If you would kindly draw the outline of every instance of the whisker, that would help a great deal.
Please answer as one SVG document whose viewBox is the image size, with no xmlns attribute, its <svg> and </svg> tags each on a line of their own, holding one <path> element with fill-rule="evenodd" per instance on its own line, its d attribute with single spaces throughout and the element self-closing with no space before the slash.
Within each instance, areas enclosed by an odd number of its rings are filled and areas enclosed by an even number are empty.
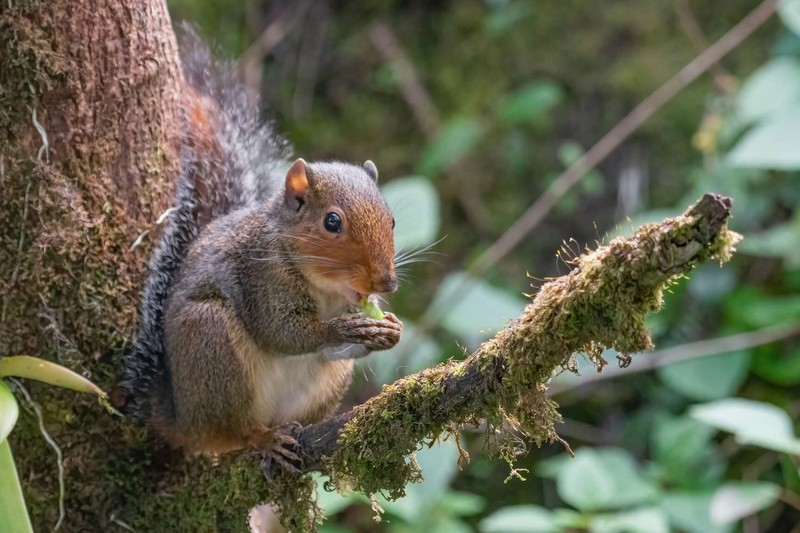
<svg viewBox="0 0 800 533">
<path fill-rule="evenodd" d="M 443 254 L 432 250 L 432 248 L 443 241 L 446 237 L 446 236 L 421 248 L 405 250 L 400 250 L 395 255 L 395 266 L 407 264 L 412 262 L 433 261 L 427 258 L 428 255 L 445 255 Z M 411 261 L 415 259 L 417 261 Z"/>
</svg>

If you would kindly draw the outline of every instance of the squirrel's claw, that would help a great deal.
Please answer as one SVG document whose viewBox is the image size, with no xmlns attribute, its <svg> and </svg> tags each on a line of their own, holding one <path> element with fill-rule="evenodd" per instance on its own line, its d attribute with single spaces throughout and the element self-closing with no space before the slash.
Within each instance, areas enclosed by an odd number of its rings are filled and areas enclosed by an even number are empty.
<svg viewBox="0 0 800 533">
<path fill-rule="evenodd" d="M 402 322 L 390 313 L 386 313 L 383 320 L 372 319 L 358 313 L 339 318 L 338 328 L 343 341 L 363 345 L 372 351 L 385 350 L 395 346 L 399 340 L 403 327 Z"/>
<path fill-rule="evenodd" d="M 267 429 L 260 431 L 256 437 L 251 439 L 251 444 L 262 453 L 262 469 L 266 472 L 270 472 L 274 470 L 271 463 L 276 463 L 282 468 L 288 472 L 293 473 L 298 473 L 302 465 L 302 461 L 299 455 L 294 451 L 298 449 L 299 444 L 292 434 L 292 430 L 300 424 L 293 424 L 291 429 L 285 427 L 273 429 Z"/>
</svg>

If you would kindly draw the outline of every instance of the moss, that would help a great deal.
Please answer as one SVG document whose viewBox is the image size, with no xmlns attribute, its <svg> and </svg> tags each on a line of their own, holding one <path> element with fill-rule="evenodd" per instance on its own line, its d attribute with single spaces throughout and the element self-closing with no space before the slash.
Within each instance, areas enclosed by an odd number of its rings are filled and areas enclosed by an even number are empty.
<svg viewBox="0 0 800 533">
<path fill-rule="evenodd" d="M 0 16 L 0 35 L 4 36 L 0 53 L 0 79 L 4 80 L 0 87 L 0 142 L 8 142 L 30 126 L 30 110 L 38 100 L 38 95 L 53 86 L 53 80 L 64 76 L 68 67 L 64 57 L 54 51 L 52 37 L 42 20 L 35 20 L 33 16 L 36 9 L 36 2 L 22 2 L 14 0 L 11 8 L 5 8 Z"/>
<path fill-rule="evenodd" d="M 407 458 L 420 446 L 420 437 L 437 438 L 446 422 L 436 410 L 441 400 L 444 380 L 455 365 L 450 363 L 435 367 L 385 386 L 382 394 L 355 408 L 355 415 L 340 433 L 336 452 L 329 460 L 327 466 L 338 489 L 355 489 L 371 495 L 380 491 L 393 499 L 405 496 L 405 485 L 421 480 L 421 473 L 416 465 Z M 455 412 L 452 420 L 457 422 L 467 414 Z"/>
<path fill-rule="evenodd" d="M 487 439 L 497 441 L 496 451 L 510 463 L 523 451 L 516 439 L 498 437 L 498 428 L 511 429 L 537 445 L 560 440 L 554 427 L 561 421 L 556 403 L 547 397 L 547 385 L 554 371 L 572 367 L 574 353 L 583 352 L 600 370 L 607 362 L 600 356 L 605 348 L 614 348 L 624 356 L 652 348 L 652 343 L 645 326 L 645 316 L 663 306 L 662 291 L 699 262 L 716 257 L 725 262 L 730 256 L 739 236 L 708 222 L 708 215 L 693 207 L 685 215 L 642 227 L 634 237 L 618 239 L 574 259 L 571 273 L 545 284 L 521 316 L 463 362 L 448 362 L 385 386 L 380 395 L 355 408 L 353 418 L 341 429 L 334 454 L 325 459 L 325 468 L 337 490 L 357 490 L 372 495 L 380 492 L 392 500 L 404 496 L 406 484 L 420 481 L 422 475 L 412 456 L 427 439 L 434 439 L 469 420 L 484 419 L 487 423 Z M 311 479 L 292 476 L 280 480 L 270 497 L 278 500 L 286 523 L 312 529 L 318 520 Z M 468 400 L 450 402 L 456 381 L 476 376 L 482 375 L 481 386 L 470 389 Z M 727 217 L 727 210 L 723 210 L 722 221 Z"/>
<path fill-rule="evenodd" d="M 309 475 L 300 475 L 282 470 L 276 479 L 270 480 L 268 495 L 268 500 L 277 507 L 281 522 L 289 531 L 315 531 L 317 526 L 322 522 L 323 516 L 321 508 L 316 503 L 316 481 Z"/>
<path fill-rule="evenodd" d="M 496 339 L 508 359 L 509 368 L 501 399 L 501 407 L 519 423 L 524 432 L 538 442 L 556 439 L 553 423 L 559 420 L 555 404 L 548 400 L 542 389 L 555 369 L 569 369 L 573 353 L 582 352 L 601 370 L 607 362 L 600 356 L 605 348 L 618 350 L 624 362 L 631 353 L 652 349 L 653 345 L 645 326 L 646 314 L 659 310 L 663 304 L 663 290 L 701 261 L 716 258 L 723 262 L 729 259 L 739 236 L 724 227 L 718 234 L 709 224 L 709 216 L 698 214 L 694 205 L 684 215 L 656 224 L 644 225 L 632 238 L 616 238 L 608 244 L 574 259 L 572 273 L 544 285 L 513 328 L 503 331 Z"/>
</svg>

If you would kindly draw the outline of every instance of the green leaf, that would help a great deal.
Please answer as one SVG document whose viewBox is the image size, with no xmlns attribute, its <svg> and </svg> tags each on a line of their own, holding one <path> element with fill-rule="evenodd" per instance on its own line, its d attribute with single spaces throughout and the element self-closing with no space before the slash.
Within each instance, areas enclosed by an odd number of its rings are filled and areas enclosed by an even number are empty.
<svg viewBox="0 0 800 533">
<path fill-rule="evenodd" d="M 730 321 L 735 322 L 749 328 L 763 328 L 789 322 L 796 322 L 800 312 L 800 296 L 795 295 L 789 296 L 777 296 L 765 293 L 762 289 L 752 286 L 740 286 L 725 299 L 725 311 Z"/>
<path fill-rule="evenodd" d="M 561 508 L 557 508 L 552 511 L 553 519 L 557 526 L 564 530 L 570 531 L 575 530 L 583 530 L 588 529 L 591 519 L 591 515 L 585 515 L 571 509 Z"/>
<path fill-rule="evenodd" d="M 82 376 L 60 365 L 35 357 L 21 355 L 19 356 L 3 357 L 0 361 L 0 377 L 7 376 L 21 377 L 40 381 L 48 384 L 65 388 L 84 393 L 90 393 L 105 398 L 107 394 L 93 383 Z"/>
<path fill-rule="evenodd" d="M 478 530 L 482 533 L 557 533 L 561 530 L 556 524 L 551 512 L 545 508 L 534 505 L 516 505 L 502 508 L 487 517 L 478 524 Z"/>
<path fill-rule="evenodd" d="M 497 36 L 504 34 L 515 25 L 529 17 L 533 10 L 533 5 L 529 2 L 498 2 L 493 4 L 493 9 L 485 19 L 485 26 L 486 30 L 490 35 Z"/>
<path fill-rule="evenodd" d="M 13 428 L 17 420 L 19 411 L 17 402 L 9 387 L 0 379 L 0 443 L 4 442 Z"/>
<path fill-rule="evenodd" d="M 673 529 L 681 530 L 690 533 L 729 533 L 733 528 L 729 525 L 719 525 L 712 523 L 710 515 L 710 507 L 713 491 L 673 491 L 665 494 L 662 500 L 661 506 L 666 512 Z"/>
<path fill-rule="evenodd" d="M 384 510 L 401 518 L 409 524 L 421 526 L 425 524 L 430 520 L 431 511 L 438 505 L 458 470 L 458 452 L 456 446 L 449 442 L 436 443 L 432 448 L 425 447 L 414 455 L 421 469 L 424 480 L 420 483 L 409 484 L 406 488 L 406 496 L 396 501 L 388 501 L 381 497 L 377 498 Z"/>
<path fill-rule="evenodd" d="M 484 128 L 476 120 L 465 118 L 454 118 L 444 126 L 435 140 L 428 145 L 422 155 L 419 165 L 419 173 L 428 177 L 434 177 L 451 165 L 463 158 L 484 136 Z"/>
<path fill-rule="evenodd" d="M 794 108 L 780 113 L 759 124 L 746 133 L 743 137 L 730 152 L 726 160 L 732 167 L 751 168 L 758 168 L 780 170 L 791 170 L 800 169 L 800 151 L 797 140 L 800 136 L 800 108 Z"/>
<path fill-rule="evenodd" d="M 800 346 L 796 346 L 793 350 L 787 351 L 782 344 L 778 343 L 771 346 L 763 346 L 759 348 L 758 355 L 754 358 L 752 370 L 755 374 L 769 382 L 782 386 L 792 386 L 800 384 Z"/>
<path fill-rule="evenodd" d="M 424 531 L 431 533 L 472 533 L 474 529 L 461 520 L 455 517 L 443 516 L 436 516 L 432 518 L 434 523 L 430 526 L 425 528 Z M 416 529 L 416 531 L 421 531 L 421 529 Z"/>
<path fill-rule="evenodd" d="M 731 396 L 741 385 L 747 377 L 751 356 L 750 351 L 740 351 L 731 353 L 721 354 L 673 363 L 659 369 L 658 374 L 661 380 L 674 390 L 691 399 L 698 400 L 710 400 L 719 399 Z"/>
<path fill-rule="evenodd" d="M 2 530 L 12 533 L 25 533 L 33 531 L 28 515 L 24 499 L 9 444 L 7 439 L 0 439 L 0 523 Z M 1 381 L 0 386 L 4 387 Z"/>
<path fill-rule="evenodd" d="M 537 82 L 525 86 L 505 96 L 500 102 L 498 109 L 500 119 L 509 124 L 534 123 L 540 123 L 547 117 L 547 112 L 562 101 L 563 93 L 559 85 L 552 82 Z"/>
<path fill-rule="evenodd" d="M 713 455 L 711 441 L 715 433 L 713 428 L 687 416 L 671 417 L 662 416 L 656 419 L 651 434 L 651 444 L 654 458 L 660 469 L 662 479 L 668 480 L 670 486 L 676 485 L 690 488 L 717 475 L 722 470 Z"/>
<path fill-rule="evenodd" d="M 790 491 L 796 493 L 800 492 L 800 472 L 791 457 L 783 453 L 780 458 L 780 462 L 783 479 L 783 485 Z"/>
<path fill-rule="evenodd" d="M 746 123 L 754 122 L 773 113 L 782 111 L 795 104 L 800 104 L 800 61 L 792 57 L 786 56 L 780 56 L 773 59 L 754 72 L 746 81 L 739 92 L 737 105 L 740 118 Z"/>
<path fill-rule="evenodd" d="M 534 471 L 537 476 L 547 479 L 557 479 L 559 474 L 573 458 L 565 454 L 560 454 L 538 461 Z"/>
<path fill-rule="evenodd" d="M 586 512 L 624 508 L 654 499 L 658 492 L 654 484 L 640 475 L 635 462 L 625 450 L 612 448 L 608 449 L 581 448 L 577 453 L 575 458 L 567 463 L 557 475 L 557 489 L 562 500 L 580 510 Z"/>
<path fill-rule="evenodd" d="M 764 482 L 741 482 L 727 484 L 719 488 L 713 496 L 710 506 L 711 521 L 716 524 L 729 524 L 773 505 L 779 499 L 780 487 L 774 483 Z"/>
<path fill-rule="evenodd" d="M 440 213 L 438 192 L 430 181 L 424 177 L 412 176 L 395 180 L 382 187 L 382 192 L 395 217 L 394 241 L 397 250 L 408 250 L 427 245 L 435 240 L 440 228 Z"/>
<path fill-rule="evenodd" d="M 492 335 L 494 331 L 503 327 L 507 321 L 518 316 L 527 303 L 524 299 L 492 286 L 481 280 L 468 279 L 466 273 L 456 272 L 447 275 L 434 296 L 431 306 L 434 313 L 445 312 L 443 323 L 447 329 L 467 340 L 469 344 Z M 443 305 L 452 300 L 452 295 L 457 292 L 462 293 L 462 297 L 447 309 L 442 309 Z"/>
<path fill-rule="evenodd" d="M 668 519 L 664 510 L 657 507 L 648 507 L 619 513 L 593 516 L 589 529 L 593 533 L 669 533 Z"/>
<path fill-rule="evenodd" d="M 716 428 L 734 434 L 737 441 L 791 454 L 800 454 L 800 441 L 794 436 L 792 422 L 785 411 L 771 404 L 737 398 L 733 398 L 700 405 L 692 406 L 689 411 L 690 416 Z"/>
<path fill-rule="evenodd" d="M 738 251 L 755 256 L 784 258 L 789 268 L 800 267 L 800 224 L 795 220 L 777 224 L 758 234 L 748 235 L 737 247 Z"/>
<path fill-rule="evenodd" d="M 800 0 L 781 0 L 778 10 L 779 15 L 784 24 L 793 32 L 800 37 Z"/>
<path fill-rule="evenodd" d="M 583 148 L 577 141 L 565 141 L 558 146 L 557 153 L 559 161 L 564 167 L 568 167 L 581 157 L 585 153 Z"/>
<path fill-rule="evenodd" d="M 472 516 L 481 512 L 486 507 L 486 499 L 480 495 L 462 491 L 450 490 L 446 490 L 442 495 L 438 507 L 441 513 L 452 516 Z"/>
<path fill-rule="evenodd" d="M 45 383 L 83 393 L 95 394 L 103 406 L 110 413 L 122 416 L 117 410 L 112 407 L 105 392 L 89 380 L 63 366 L 50 362 L 38 357 L 20 355 L 0 358 L 0 377 L 11 376 L 33 379 Z"/>
</svg>

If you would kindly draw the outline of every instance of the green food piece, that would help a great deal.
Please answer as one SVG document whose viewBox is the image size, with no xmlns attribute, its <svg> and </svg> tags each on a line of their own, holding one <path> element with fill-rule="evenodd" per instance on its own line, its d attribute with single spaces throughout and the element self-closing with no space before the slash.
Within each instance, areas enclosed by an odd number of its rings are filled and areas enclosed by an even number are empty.
<svg viewBox="0 0 800 533">
<path fill-rule="evenodd" d="M 377 320 L 384 320 L 384 314 L 378 305 L 373 301 L 367 298 L 362 298 L 359 303 L 360 308 L 363 314 L 369 318 Z"/>
</svg>

